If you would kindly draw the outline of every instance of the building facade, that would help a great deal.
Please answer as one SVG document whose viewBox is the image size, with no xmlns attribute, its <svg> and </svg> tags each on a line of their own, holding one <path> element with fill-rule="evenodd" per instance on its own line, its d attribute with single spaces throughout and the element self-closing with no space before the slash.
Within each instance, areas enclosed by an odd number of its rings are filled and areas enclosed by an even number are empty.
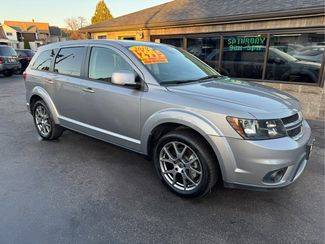
<svg viewBox="0 0 325 244">
<path fill-rule="evenodd" d="M 2 24 L 0 27 L 2 30 L 2 36 L 5 38 L 2 38 L 2 41 L 0 41 L 3 44 L 8 45 L 16 49 L 20 47 L 19 42 L 17 38 L 17 31 L 9 26 Z"/>
<path fill-rule="evenodd" d="M 253 1 L 241 0 L 203 0 L 199 1 L 191 0 L 176 0 L 168 3 L 83 28 L 82 31 L 88 33 L 89 38 L 100 39 L 120 39 L 150 41 L 170 44 L 186 50 L 197 56 L 224 75 L 237 78 L 259 82 L 274 87 L 292 94 L 301 101 L 304 109 L 305 116 L 312 119 L 324 119 L 325 113 L 324 71 L 325 55 L 325 17 L 323 0 L 312 0 L 308 1 L 300 0 L 257 0 Z"/>
</svg>

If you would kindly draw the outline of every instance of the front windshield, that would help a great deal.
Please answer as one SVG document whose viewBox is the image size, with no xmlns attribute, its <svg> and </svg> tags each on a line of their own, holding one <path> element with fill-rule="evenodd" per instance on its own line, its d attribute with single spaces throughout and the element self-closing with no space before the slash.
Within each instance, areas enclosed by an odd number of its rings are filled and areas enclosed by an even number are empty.
<svg viewBox="0 0 325 244">
<path fill-rule="evenodd" d="M 134 46 L 128 46 L 129 50 L 144 64 L 161 85 L 172 84 L 177 84 L 195 81 L 209 77 L 220 76 L 220 74 L 209 66 L 201 61 L 197 58 L 189 53 L 179 49 L 170 46 L 164 45 L 138 45 Z"/>
</svg>

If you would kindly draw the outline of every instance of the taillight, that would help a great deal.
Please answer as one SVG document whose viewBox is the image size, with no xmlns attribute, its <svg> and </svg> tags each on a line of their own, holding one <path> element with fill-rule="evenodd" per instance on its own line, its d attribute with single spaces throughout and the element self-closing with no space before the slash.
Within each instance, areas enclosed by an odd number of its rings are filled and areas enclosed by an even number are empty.
<svg viewBox="0 0 325 244">
<path fill-rule="evenodd" d="M 23 78 L 26 82 L 27 75 L 26 71 L 24 71 L 23 74 Z"/>
<path fill-rule="evenodd" d="M 4 58 L 2 57 L 0 57 L 0 64 L 3 64 L 4 62 Z"/>
</svg>

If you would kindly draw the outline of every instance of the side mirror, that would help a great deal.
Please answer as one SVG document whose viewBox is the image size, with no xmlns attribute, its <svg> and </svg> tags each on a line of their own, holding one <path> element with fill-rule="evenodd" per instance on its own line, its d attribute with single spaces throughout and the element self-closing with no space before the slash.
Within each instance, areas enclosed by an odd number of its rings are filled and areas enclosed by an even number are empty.
<svg viewBox="0 0 325 244">
<path fill-rule="evenodd" d="M 129 86 L 138 87 L 139 85 L 140 84 L 136 82 L 136 76 L 134 72 L 126 70 L 123 70 L 115 72 L 112 75 L 111 82 L 114 84 L 122 86 Z"/>
</svg>

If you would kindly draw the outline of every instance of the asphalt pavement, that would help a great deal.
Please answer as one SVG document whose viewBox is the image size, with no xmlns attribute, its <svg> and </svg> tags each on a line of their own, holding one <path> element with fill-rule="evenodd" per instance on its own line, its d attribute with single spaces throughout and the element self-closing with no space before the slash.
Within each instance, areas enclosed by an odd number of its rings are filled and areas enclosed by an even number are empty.
<svg viewBox="0 0 325 244">
<path fill-rule="evenodd" d="M 267 192 L 259 192 L 216 188 L 206 198 L 191 200 L 178 197 L 168 191 L 160 182 L 156 176 L 152 164 L 141 156 L 89 137 L 68 131 L 56 142 L 47 142 L 39 139 L 33 124 L 31 115 L 27 112 L 25 104 L 25 88 L 21 75 L 8 78 L 0 76 L 0 243 L 144 243 L 324 243 L 324 137 L 324 121 L 310 121 L 317 141 L 309 163 L 304 173 L 296 183 L 286 188 Z"/>
</svg>

